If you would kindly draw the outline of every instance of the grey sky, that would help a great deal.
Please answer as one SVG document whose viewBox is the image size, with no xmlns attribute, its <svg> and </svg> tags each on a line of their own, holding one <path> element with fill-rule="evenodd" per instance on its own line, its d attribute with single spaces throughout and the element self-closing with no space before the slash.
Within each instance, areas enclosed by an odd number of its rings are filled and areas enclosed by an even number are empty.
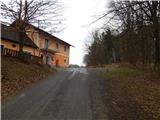
<svg viewBox="0 0 160 120">
<path fill-rule="evenodd" d="M 89 33 L 90 32 L 97 27 L 100 27 L 101 23 L 102 25 L 102 20 L 101 20 L 94 24 L 90 26 L 87 26 L 97 18 L 93 17 L 95 15 L 101 15 L 106 9 L 106 0 L 61 0 L 67 5 L 67 9 L 65 11 L 64 15 L 66 16 L 67 20 L 67 24 L 68 28 L 64 30 L 60 35 L 59 33 L 59 37 L 75 46 L 75 48 L 71 48 L 70 61 L 71 64 L 77 64 L 82 65 L 85 46 L 84 45 L 87 39 L 88 39 L 87 37 Z"/>
</svg>

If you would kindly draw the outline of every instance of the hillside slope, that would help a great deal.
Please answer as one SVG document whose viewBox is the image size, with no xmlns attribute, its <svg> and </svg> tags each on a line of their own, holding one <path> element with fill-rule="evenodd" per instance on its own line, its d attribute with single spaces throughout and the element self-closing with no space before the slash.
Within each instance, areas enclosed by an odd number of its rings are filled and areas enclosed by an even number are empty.
<svg viewBox="0 0 160 120">
<path fill-rule="evenodd" d="M 30 63 L 26 63 L 18 59 L 10 57 L 6 57 L 2 56 L 1 59 L 1 89 L 2 99 L 5 99 L 11 96 L 16 94 L 25 88 L 40 80 L 44 78 L 54 71 L 53 69 L 45 65 L 41 65 Z"/>
<path fill-rule="evenodd" d="M 111 119 L 118 120 L 160 120 L 160 78 L 157 73 L 153 72 L 155 71 L 143 70 L 139 69 L 132 66 L 120 65 L 111 65 L 106 67 L 108 67 L 108 71 L 99 72 L 98 75 L 100 75 L 103 79 L 98 81 L 99 83 L 99 90 L 103 99 L 105 108 L 107 108 L 109 118 Z"/>
</svg>

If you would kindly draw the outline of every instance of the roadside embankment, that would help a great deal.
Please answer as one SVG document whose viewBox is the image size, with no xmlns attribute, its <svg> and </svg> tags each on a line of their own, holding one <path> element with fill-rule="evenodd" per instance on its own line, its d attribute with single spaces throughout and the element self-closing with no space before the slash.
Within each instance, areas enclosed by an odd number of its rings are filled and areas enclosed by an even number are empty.
<svg viewBox="0 0 160 120">
<path fill-rule="evenodd" d="M 35 64 L 31 63 L 26 63 L 16 58 L 2 56 L 1 59 L 1 94 L 2 100 L 9 98 L 11 96 L 15 95 L 19 92 L 28 87 L 34 83 L 39 81 L 43 79 L 49 75 L 50 74 L 54 72 L 55 72 L 55 70 L 46 65 Z"/>
<path fill-rule="evenodd" d="M 160 120 L 160 80 L 159 76 L 155 73 L 151 71 L 145 70 L 141 70 L 127 66 L 122 65 L 118 65 L 114 66 L 115 65 L 111 66 L 108 66 L 108 70 L 107 71 L 103 71 L 98 73 L 99 76 L 103 77 L 103 79 L 99 80 L 99 87 L 100 93 L 104 103 L 104 105 L 108 110 L 108 115 L 109 119 L 120 120 Z"/>
</svg>

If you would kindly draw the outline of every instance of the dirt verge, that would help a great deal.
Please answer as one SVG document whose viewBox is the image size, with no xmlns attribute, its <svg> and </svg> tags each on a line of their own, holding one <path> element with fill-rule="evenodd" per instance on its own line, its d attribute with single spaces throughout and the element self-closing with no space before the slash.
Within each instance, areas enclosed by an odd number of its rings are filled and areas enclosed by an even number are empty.
<svg viewBox="0 0 160 120">
<path fill-rule="evenodd" d="M 41 65 L 30 63 L 26 63 L 16 58 L 8 57 L 1 56 L 1 94 L 2 100 L 4 100 L 12 96 L 17 94 L 17 93 L 21 91 L 25 88 L 33 84 L 34 83 L 43 79 L 50 74 L 56 71 L 50 67 L 45 65 Z"/>
<path fill-rule="evenodd" d="M 104 78 L 99 80 L 99 90 L 102 97 L 103 101 L 105 107 L 108 108 L 108 115 L 109 119 L 116 120 L 160 120 L 160 84 L 156 81 L 160 81 L 160 78 L 158 77 L 152 73 L 145 71 L 141 71 L 137 69 L 134 69 L 120 66 L 120 67 L 107 71 L 99 73 L 98 74 Z"/>
</svg>

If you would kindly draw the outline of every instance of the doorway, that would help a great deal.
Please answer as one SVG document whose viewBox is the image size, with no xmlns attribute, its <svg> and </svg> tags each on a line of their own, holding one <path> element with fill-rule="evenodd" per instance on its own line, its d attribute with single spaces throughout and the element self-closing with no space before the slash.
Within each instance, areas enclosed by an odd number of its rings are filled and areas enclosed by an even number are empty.
<svg viewBox="0 0 160 120">
<path fill-rule="evenodd" d="M 56 60 L 56 67 L 59 67 L 59 60 Z"/>
</svg>

